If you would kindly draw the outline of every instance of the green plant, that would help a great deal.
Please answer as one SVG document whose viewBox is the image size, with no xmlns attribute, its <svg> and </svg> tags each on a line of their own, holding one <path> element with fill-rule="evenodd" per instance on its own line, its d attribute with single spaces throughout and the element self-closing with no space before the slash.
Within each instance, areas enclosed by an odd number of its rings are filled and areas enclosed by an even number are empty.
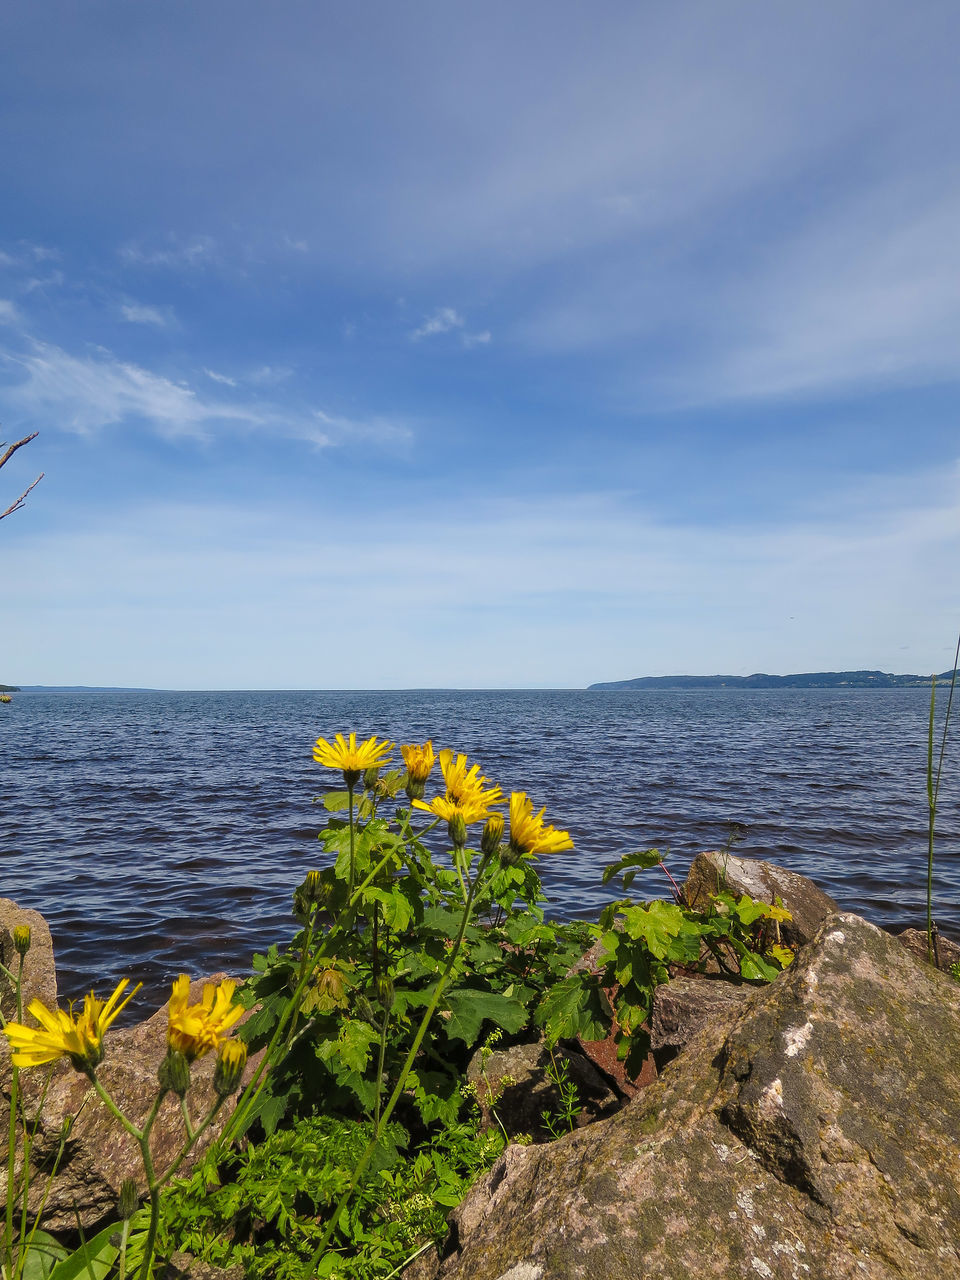
<svg viewBox="0 0 960 1280">
<path fill-rule="evenodd" d="M 315 1275 L 364 1280 L 394 1275 L 412 1256 L 442 1239 L 447 1230 L 446 1213 L 461 1200 L 473 1181 L 491 1166 L 506 1144 L 499 1131 L 480 1132 L 476 1108 L 467 1121 L 445 1126 L 421 1144 L 411 1144 L 409 1133 L 397 1123 L 381 1126 L 374 1155 L 357 1181 L 353 1201 L 339 1214 L 336 1246 L 326 1252 L 319 1270 L 310 1270 L 310 1261 L 325 1237 L 325 1225 L 340 1200 L 373 1133 L 373 1125 L 324 1116 L 303 1118 L 226 1156 L 218 1168 L 207 1161 L 192 1176 L 177 1183 L 165 1197 L 160 1253 L 183 1249 L 221 1267 L 240 1262 L 251 1280 L 284 1280 Z"/>
<path fill-rule="evenodd" d="M 780 944 L 779 923 L 791 918 L 781 904 L 756 903 L 747 894 L 737 897 L 725 890 L 715 895 L 705 911 L 694 910 L 675 902 L 618 899 L 603 909 L 600 919 L 603 949 L 600 972 L 573 974 L 553 986 L 542 998 L 537 1015 L 550 1044 L 578 1035 L 589 1040 L 604 1037 L 612 1023 L 616 1029 L 619 1054 L 632 1074 L 637 1074 L 650 1046 L 646 1028 L 655 987 L 669 979 L 669 965 L 704 970 L 711 958 L 718 968 L 746 982 L 768 982 L 793 960 L 793 952 Z M 648 850 L 627 855 L 603 871 L 604 884 L 619 876 L 627 890 L 640 872 L 663 863 L 658 850 Z"/>
<path fill-rule="evenodd" d="M 555 1086 L 558 1100 L 554 1110 L 544 1113 L 543 1118 L 544 1126 L 555 1140 L 565 1133 L 572 1132 L 583 1109 L 579 1099 L 579 1095 L 576 1085 L 570 1078 L 569 1062 L 566 1058 L 558 1059 L 553 1046 L 549 1050 L 550 1063 L 546 1069 L 547 1076 Z"/>
</svg>

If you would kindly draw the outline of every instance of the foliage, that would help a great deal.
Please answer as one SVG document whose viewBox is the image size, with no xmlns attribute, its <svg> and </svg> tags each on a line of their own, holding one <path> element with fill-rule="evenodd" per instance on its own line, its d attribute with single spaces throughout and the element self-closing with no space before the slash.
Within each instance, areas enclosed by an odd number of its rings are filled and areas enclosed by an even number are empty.
<svg viewBox="0 0 960 1280">
<path fill-rule="evenodd" d="M 794 959 L 792 951 L 780 944 L 779 923 L 791 918 L 780 902 L 770 906 L 723 890 L 713 897 L 706 911 L 693 910 L 681 902 L 618 900 L 607 905 L 600 917 L 602 951 L 598 972 L 577 972 L 554 985 L 541 1002 L 536 1016 L 551 1044 L 568 1037 L 600 1038 L 614 1021 L 619 1054 L 632 1074 L 638 1073 L 650 1046 L 646 1027 L 656 986 L 669 980 L 671 965 L 691 971 L 703 971 L 711 964 L 747 982 L 769 982 Z M 641 871 L 662 864 L 662 857 L 656 849 L 629 854 L 604 870 L 604 884 L 619 876 L 627 890 Z"/>
<path fill-rule="evenodd" d="M 251 1280 L 287 1280 L 317 1274 L 355 1280 L 390 1276 L 425 1245 L 436 1243 L 447 1233 L 446 1213 L 460 1201 L 474 1180 L 490 1167 L 506 1144 L 498 1131 L 479 1132 L 476 1112 L 466 1121 L 448 1124 L 417 1146 L 409 1146 L 409 1135 L 400 1125 L 390 1124 L 381 1132 L 376 1155 L 367 1167 L 348 1210 L 342 1213 L 323 1268 L 311 1273 L 308 1264 L 322 1238 L 326 1220 L 341 1197 L 373 1128 L 369 1125 L 327 1116 L 304 1118 L 228 1156 L 218 1170 L 206 1165 L 171 1190 L 166 1199 L 161 1254 L 180 1248 L 222 1267 L 241 1262 Z"/>
</svg>

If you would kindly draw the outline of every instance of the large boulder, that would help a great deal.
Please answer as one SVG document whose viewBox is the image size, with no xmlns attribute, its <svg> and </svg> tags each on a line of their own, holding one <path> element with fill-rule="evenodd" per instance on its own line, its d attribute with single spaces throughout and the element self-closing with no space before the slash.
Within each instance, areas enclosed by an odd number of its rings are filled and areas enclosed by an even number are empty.
<svg viewBox="0 0 960 1280">
<path fill-rule="evenodd" d="M 449 1255 L 436 1273 L 443 1280 L 751 1280 L 938 1280 L 960 1273 L 960 984 L 915 960 L 898 941 L 854 915 L 834 914 L 825 921 L 812 943 L 772 985 L 751 992 L 734 1022 L 714 1021 L 705 1026 L 653 1085 L 617 1114 L 546 1147 L 510 1147 L 454 1214 Z"/>
<path fill-rule="evenodd" d="M 792 915 L 792 920 L 780 925 L 782 941 L 788 946 L 795 947 L 809 942 L 827 915 L 840 910 L 839 905 L 808 878 L 771 863 L 757 859 L 737 857 L 729 853 L 712 851 L 699 854 L 692 864 L 683 890 L 687 905 L 696 908 L 705 907 L 711 896 L 723 888 L 737 896 L 747 894 L 756 901 L 772 904 L 779 898 Z"/>
</svg>

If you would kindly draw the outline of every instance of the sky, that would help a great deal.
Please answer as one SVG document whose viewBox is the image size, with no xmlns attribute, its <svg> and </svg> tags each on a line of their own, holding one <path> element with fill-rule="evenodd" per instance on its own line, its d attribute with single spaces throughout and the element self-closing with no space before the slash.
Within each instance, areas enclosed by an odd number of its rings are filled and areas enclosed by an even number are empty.
<svg viewBox="0 0 960 1280">
<path fill-rule="evenodd" d="M 145 5 L 116 0 L 6 0 L 0 49 L 0 440 L 41 433 L 0 471 L 0 511 L 43 471 L 22 509 L 0 522 L 0 679 L 10 683 L 206 688 L 573 687 L 642 675 L 830 670 L 944 671 L 951 664 L 960 616 L 960 396 L 960 6 L 828 0 L 797 4 L 542 0 L 195 1 Z"/>
</svg>

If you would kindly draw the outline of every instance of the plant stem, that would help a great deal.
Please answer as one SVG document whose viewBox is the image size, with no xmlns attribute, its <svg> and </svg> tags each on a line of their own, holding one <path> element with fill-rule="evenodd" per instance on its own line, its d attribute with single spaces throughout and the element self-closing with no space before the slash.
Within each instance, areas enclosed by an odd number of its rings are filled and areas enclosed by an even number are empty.
<svg viewBox="0 0 960 1280">
<path fill-rule="evenodd" d="M 355 874 L 355 835 L 353 802 L 354 796 L 354 787 L 348 783 L 349 815 L 349 830 L 350 850 L 348 892 L 348 899 L 353 897 Z"/>
<path fill-rule="evenodd" d="M 7 1196 L 5 1212 L 5 1223 L 4 1242 L 7 1267 L 7 1273 L 13 1280 L 14 1272 L 13 1243 L 13 1226 L 14 1184 L 17 1119 L 17 1113 L 19 1098 L 19 1068 L 14 1065 L 12 1069 L 9 1111 L 8 1140 Z M 15 984 L 18 1021 L 22 1021 L 22 978 L 24 957 L 20 955 L 17 975 Z M 25 1157 L 23 1176 L 25 1180 L 30 1176 Z"/>
<path fill-rule="evenodd" d="M 326 1249 L 343 1211 L 349 1203 L 378 1144 L 381 1132 L 389 1120 L 403 1092 L 412 1066 L 447 983 L 455 966 L 472 910 L 474 897 L 489 858 L 484 854 L 470 888 L 448 961 L 438 981 L 402 1067 L 394 1089 L 368 1143 L 355 1168 L 348 1187 L 341 1197 L 330 1217 L 324 1234 L 308 1265 L 307 1272 L 312 1274 Z"/>
</svg>

